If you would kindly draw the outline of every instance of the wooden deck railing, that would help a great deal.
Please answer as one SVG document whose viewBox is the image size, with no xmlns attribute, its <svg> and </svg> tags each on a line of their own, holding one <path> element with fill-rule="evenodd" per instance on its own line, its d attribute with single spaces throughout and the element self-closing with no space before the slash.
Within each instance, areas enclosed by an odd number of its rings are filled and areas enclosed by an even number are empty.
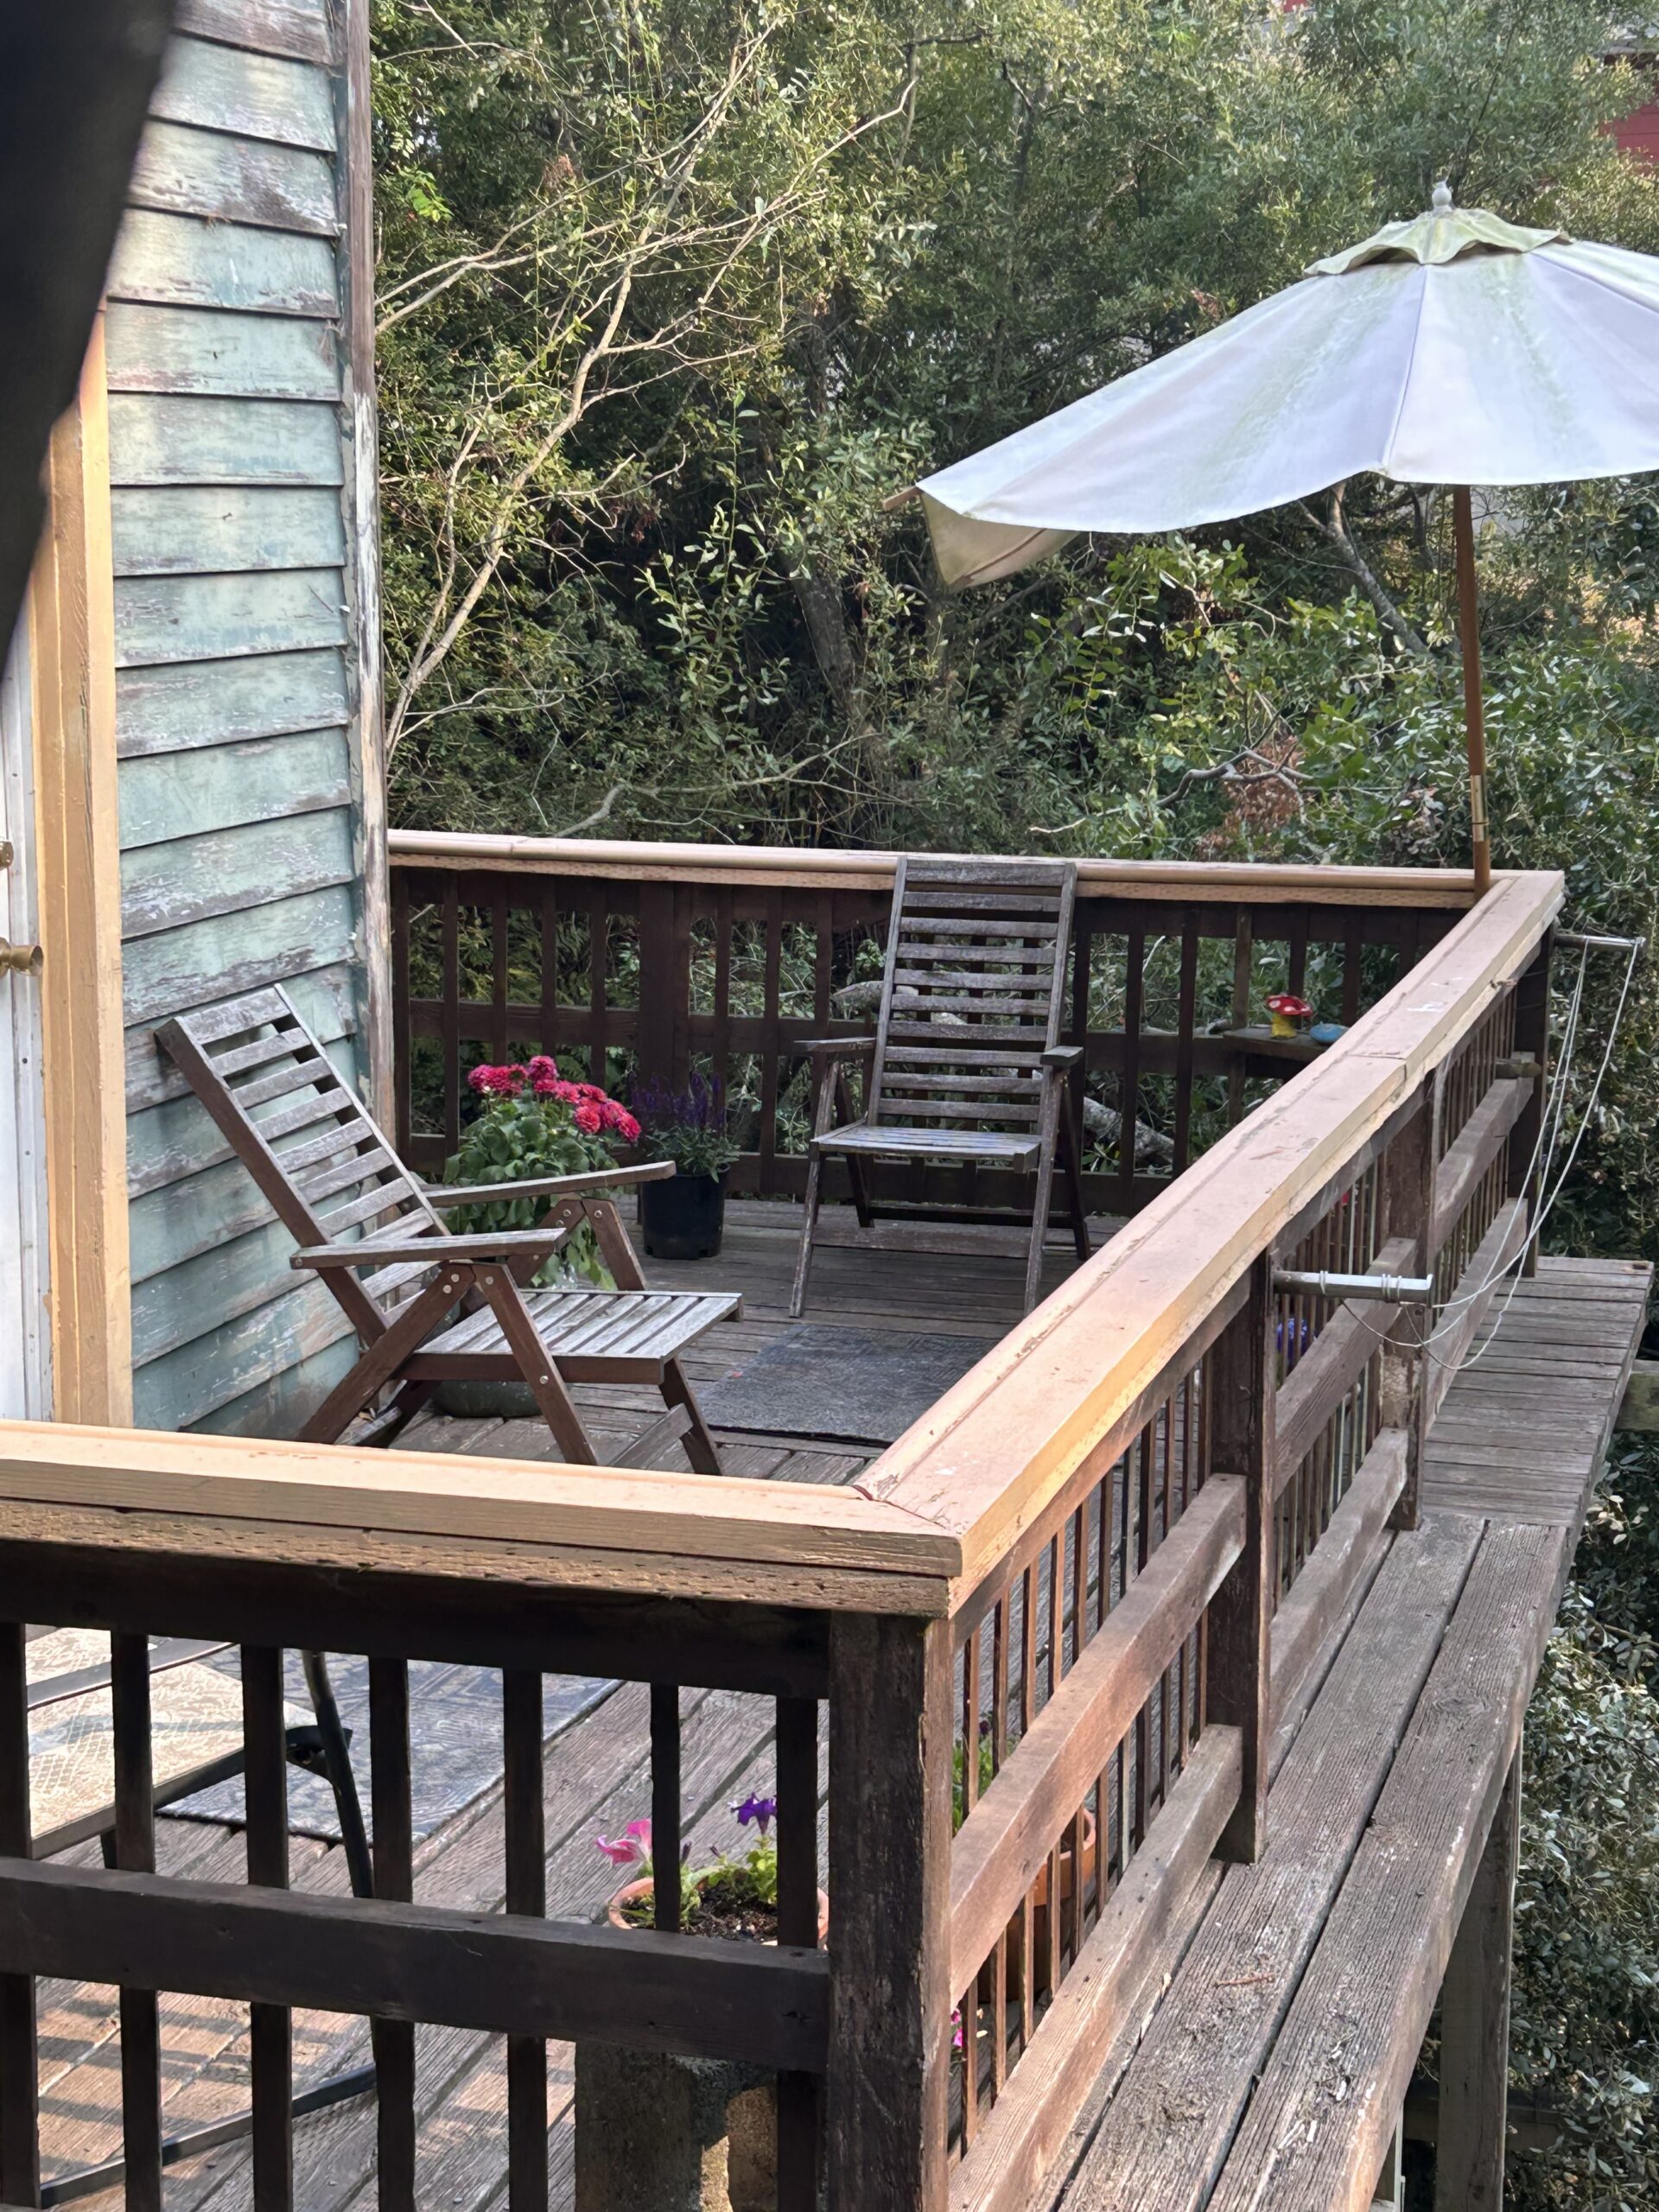
<svg viewBox="0 0 1659 2212">
<path fill-rule="evenodd" d="M 372 2018 L 380 2082 L 381 2204 L 414 2204 L 410 2021 L 448 2022 L 512 2037 L 507 2202 L 517 2212 L 547 2201 L 541 2038 L 561 2036 L 753 2060 L 779 2073 L 779 2206 L 848 2212 L 1013 2212 L 1031 2203 L 1208 1859 L 1262 1847 L 1274 1739 L 1308 1694 L 1317 1651 L 1362 1592 L 1384 1525 L 1413 1516 L 1421 1432 L 1507 1265 L 1527 1249 L 1557 877 L 1508 876 L 1336 1045 L 1228 1131 L 946 1395 L 851 1489 L 11 1425 L 0 1428 L 0 2199 L 36 2202 L 33 1977 L 123 1983 L 130 2204 L 159 2203 L 150 1992 L 159 1986 L 255 2004 L 256 2202 L 288 2204 L 288 2009 L 309 2005 Z M 664 1862 L 680 1837 L 682 1689 L 715 1684 L 774 1700 L 786 1946 L 772 1954 L 542 1916 L 540 1678 L 568 1671 L 640 1682 L 641 1764 Z M 373 1902 L 168 1879 L 149 1872 L 141 1637 L 148 1632 L 242 1641 L 250 1753 L 266 1773 L 258 1822 L 275 1820 L 271 1649 L 319 1645 L 370 1654 L 379 1895 Z M 29 1864 L 22 1620 L 107 1626 L 116 1631 L 119 1870 Z M 506 1783 L 499 1861 L 470 1905 L 409 1900 L 407 1663 L 424 1657 L 502 1668 Z M 1277 1278 L 1290 1267 L 1436 1275 L 1441 1302 L 1426 1348 L 1422 1308 L 1287 1295 Z M 813 1891 L 830 1895 L 828 1955 L 811 1948 Z M 827 1872 L 818 1868 L 819 1746 L 827 1750 Z M 264 1833 L 249 1836 L 252 1879 L 279 1860 Z"/>
<path fill-rule="evenodd" d="M 396 833 L 391 837 L 396 1122 L 404 1156 L 433 1173 L 460 1139 L 469 1065 L 545 1050 L 624 1091 L 637 1077 L 682 1082 L 694 1063 L 722 1083 L 745 1154 L 733 1172 L 734 1191 L 800 1196 L 811 1111 L 802 1046 L 816 1038 L 868 1033 L 871 1016 L 849 1011 L 842 993 L 878 972 L 894 871 L 893 855 Z M 1265 1037 L 1264 996 L 1284 988 L 1308 996 L 1329 1020 L 1351 1023 L 1440 937 L 1468 902 L 1467 877 L 1451 873 L 1082 862 L 1076 910 L 1067 1039 L 1086 1048 L 1071 1104 L 1079 1117 L 1088 1096 L 1143 1128 L 1137 1150 L 1084 1129 L 1089 1204 L 1096 1211 L 1132 1213 L 1316 1047 Z M 1003 1206 L 1020 1195 L 1005 1173 L 912 1164 L 884 1166 L 887 1198 Z M 831 1195 L 846 1195 L 836 1166 Z"/>
</svg>

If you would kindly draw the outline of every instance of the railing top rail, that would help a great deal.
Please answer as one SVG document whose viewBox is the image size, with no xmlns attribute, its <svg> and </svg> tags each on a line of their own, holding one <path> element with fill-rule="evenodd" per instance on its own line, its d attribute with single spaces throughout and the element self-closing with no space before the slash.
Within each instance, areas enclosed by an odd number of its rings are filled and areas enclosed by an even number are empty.
<svg viewBox="0 0 1659 2212">
<path fill-rule="evenodd" d="M 860 1487 L 960 1535 L 967 1591 L 1002 1557 L 1205 1321 L 1268 1243 L 1408 1099 L 1425 1073 L 1449 1056 L 1499 993 L 1517 979 L 1563 902 L 1563 878 L 1543 872 L 1509 874 L 1329 1051 L 1217 1143 L 999 1344 L 865 1473 Z"/>
<path fill-rule="evenodd" d="M 542 838 L 402 830 L 389 834 L 392 866 L 555 875 L 606 876 L 618 880 L 698 882 L 724 886 L 891 890 L 897 853 L 629 841 Z M 1217 898 L 1249 903 L 1375 906 L 1462 910 L 1472 902 L 1472 877 L 1467 871 L 1085 859 L 1077 861 L 1079 893 L 1184 901 Z"/>
<path fill-rule="evenodd" d="M 938 1615 L 962 1562 L 958 1539 L 906 1510 L 849 1490 L 757 1480 L 240 1438 L 0 1421 L 0 1540 L 22 1539 L 507 1580 L 553 1586 Z"/>
</svg>

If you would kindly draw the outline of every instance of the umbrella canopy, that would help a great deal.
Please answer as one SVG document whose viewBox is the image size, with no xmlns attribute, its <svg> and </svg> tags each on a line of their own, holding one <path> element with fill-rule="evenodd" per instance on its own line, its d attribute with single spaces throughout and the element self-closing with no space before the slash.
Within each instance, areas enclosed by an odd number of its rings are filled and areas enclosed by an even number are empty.
<svg viewBox="0 0 1659 2212">
<path fill-rule="evenodd" d="M 941 571 L 948 583 L 966 584 L 1011 574 L 1081 532 L 1154 533 L 1225 520 L 1297 500 L 1364 471 L 1405 482 L 1512 486 L 1659 468 L 1659 259 L 1510 224 L 1488 213 L 1455 209 L 1443 185 L 1430 212 L 1315 264 L 1300 283 L 1075 404 L 919 483 Z"/>
<path fill-rule="evenodd" d="M 918 485 L 945 582 L 963 585 L 1012 574 L 1082 532 L 1153 533 L 1222 521 L 1294 501 L 1363 472 L 1402 482 L 1452 483 L 1475 892 L 1484 893 L 1491 877 L 1471 485 L 1511 486 L 1627 474 L 1659 467 L 1659 259 L 1456 208 L 1444 183 L 1424 216 L 1389 225 L 1356 247 L 1313 264 L 1302 281 L 1169 354 Z"/>
</svg>

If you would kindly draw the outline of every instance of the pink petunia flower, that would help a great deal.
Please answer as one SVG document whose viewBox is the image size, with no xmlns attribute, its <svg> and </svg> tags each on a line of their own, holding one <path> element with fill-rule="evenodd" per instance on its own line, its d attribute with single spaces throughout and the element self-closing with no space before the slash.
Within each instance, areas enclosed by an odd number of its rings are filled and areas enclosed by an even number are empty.
<svg viewBox="0 0 1659 2212">
<path fill-rule="evenodd" d="M 615 1865 L 620 1866 L 645 1863 L 650 1858 L 652 1824 L 648 1819 L 629 1821 L 621 1838 L 609 1840 L 601 1835 L 595 1838 L 596 1847 Z"/>
</svg>

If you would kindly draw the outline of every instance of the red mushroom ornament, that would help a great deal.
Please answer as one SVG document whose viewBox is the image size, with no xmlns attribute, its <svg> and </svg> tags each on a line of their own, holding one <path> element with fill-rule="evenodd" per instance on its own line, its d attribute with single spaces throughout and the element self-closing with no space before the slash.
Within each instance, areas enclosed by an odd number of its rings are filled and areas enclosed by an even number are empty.
<svg viewBox="0 0 1659 2212">
<path fill-rule="evenodd" d="M 1288 1038 L 1296 1035 L 1313 1016 L 1315 1008 L 1297 994 L 1284 992 L 1268 996 L 1265 1003 L 1271 1018 L 1271 1031 L 1274 1037 Z"/>
</svg>

